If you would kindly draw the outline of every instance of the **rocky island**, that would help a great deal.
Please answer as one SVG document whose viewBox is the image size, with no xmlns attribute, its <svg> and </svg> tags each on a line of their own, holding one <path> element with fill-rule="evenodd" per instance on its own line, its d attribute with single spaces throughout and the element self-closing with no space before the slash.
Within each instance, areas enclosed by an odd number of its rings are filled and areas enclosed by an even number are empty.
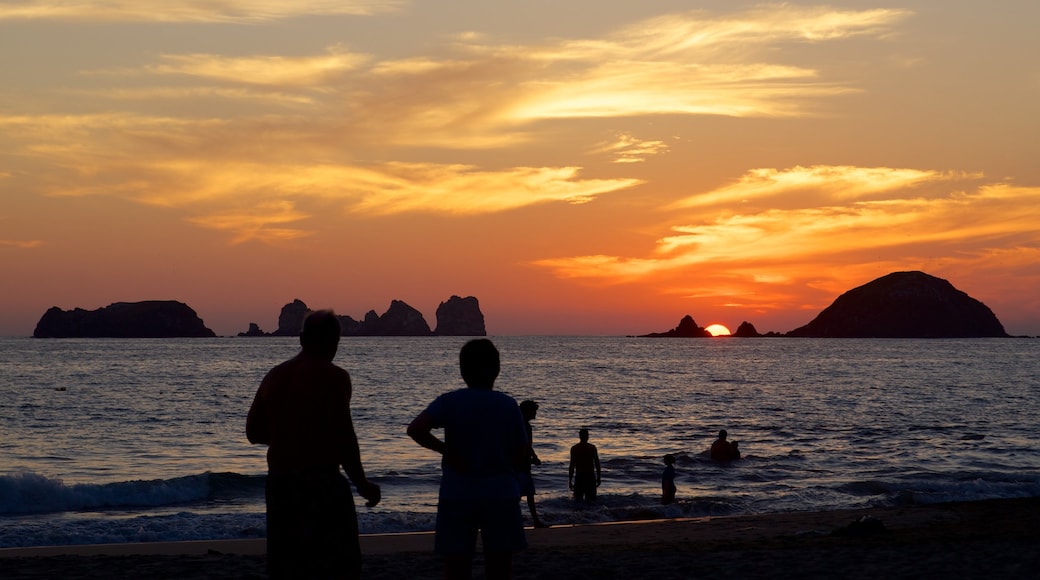
<svg viewBox="0 0 1040 580">
<path fill-rule="evenodd" d="M 486 336 L 484 318 L 476 298 L 452 296 L 449 300 L 440 304 L 436 312 L 437 327 L 433 331 L 420 312 L 403 301 L 392 300 L 389 309 L 381 315 L 370 309 L 360 322 L 349 316 L 338 315 L 344 336 Z M 283 306 L 278 319 L 278 329 L 270 333 L 264 333 L 256 323 L 250 323 L 248 332 L 239 333 L 239 336 L 298 336 L 304 319 L 312 311 L 302 300 L 297 299 Z"/>
<path fill-rule="evenodd" d="M 180 301 L 119 302 L 96 310 L 76 309 L 66 311 L 54 306 L 47 310 L 37 324 L 33 336 L 37 338 L 164 338 L 187 337 L 214 337 L 215 333 L 205 326 L 194 310 Z"/>
<path fill-rule="evenodd" d="M 955 338 L 1008 337 L 1001 323 L 986 305 L 954 287 L 950 282 L 918 271 L 892 273 L 844 293 L 807 325 L 788 332 L 785 336 L 827 338 Z"/>
</svg>

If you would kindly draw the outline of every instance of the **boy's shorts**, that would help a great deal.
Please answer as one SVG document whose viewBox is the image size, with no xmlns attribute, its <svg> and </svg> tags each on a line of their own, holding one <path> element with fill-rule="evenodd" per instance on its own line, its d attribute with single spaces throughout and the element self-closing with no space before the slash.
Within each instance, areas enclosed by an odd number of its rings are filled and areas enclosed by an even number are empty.
<svg viewBox="0 0 1040 580">
<path fill-rule="evenodd" d="M 438 504 L 435 539 L 435 552 L 442 555 L 471 555 L 475 552 L 478 529 L 480 530 L 484 553 L 512 553 L 527 547 L 519 498 L 502 500 L 440 500 Z"/>
</svg>

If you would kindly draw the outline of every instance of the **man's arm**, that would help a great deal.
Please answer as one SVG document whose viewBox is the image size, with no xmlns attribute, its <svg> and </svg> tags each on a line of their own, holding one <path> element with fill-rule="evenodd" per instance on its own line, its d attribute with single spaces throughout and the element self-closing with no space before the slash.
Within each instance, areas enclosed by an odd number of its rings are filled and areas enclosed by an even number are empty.
<svg viewBox="0 0 1040 580">
<path fill-rule="evenodd" d="M 264 396 L 265 392 L 265 385 L 270 378 L 265 377 L 257 391 L 247 416 L 246 425 L 246 433 L 248 441 L 253 444 L 269 444 L 270 440 L 269 425 L 268 425 L 266 405 Z"/>
<path fill-rule="evenodd" d="M 365 506 L 372 507 L 378 504 L 381 499 L 381 490 L 379 486 L 369 481 L 366 477 L 361 459 L 358 440 L 353 424 L 349 405 L 352 388 L 348 375 L 346 381 L 346 394 L 343 403 L 344 416 L 341 423 L 342 427 L 340 445 L 344 455 L 341 461 L 342 467 L 360 495 L 367 500 Z"/>
<path fill-rule="evenodd" d="M 598 454 L 598 450 L 594 445 L 591 450 L 596 473 L 596 485 L 599 486 L 601 482 L 601 471 L 600 462 Z"/>
<path fill-rule="evenodd" d="M 424 411 L 417 416 L 409 425 L 407 429 L 407 434 L 417 443 L 421 446 L 443 455 L 445 451 L 445 443 L 432 434 L 432 431 L 435 427 L 433 417 Z"/>
<path fill-rule="evenodd" d="M 570 460 L 568 468 L 568 483 L 569 489 L 573 489 L 573 481 L 575 470 L 575 452 L 572 446 L 570 453 Z"/>
</svg>

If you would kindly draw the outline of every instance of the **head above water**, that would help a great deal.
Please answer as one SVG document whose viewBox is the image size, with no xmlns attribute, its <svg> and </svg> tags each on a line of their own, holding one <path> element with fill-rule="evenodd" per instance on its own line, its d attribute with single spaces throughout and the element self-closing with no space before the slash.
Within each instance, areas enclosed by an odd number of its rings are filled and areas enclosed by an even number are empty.
<svg viewBox="0 0 1040 580">
<path fill-rule="evenodd" d="M 672 454 L 668 454 L 664 455 L 663 460 L 666 465 L 671 465 L 675 463 L 676 459 L 674 455 Z"/>
<path fill-rule="evenodd" d="M 337 352 L 341 331 L 339 319 L 332 310 L 320 310 L 309 313 L 304 321 L 300 336 L 300 343 L 305 354 L 332 360 Z"/>
<path fill-rule="evenodd" d="M 518 405 L 524 417 L 529 420 L 535 417 L 539 406 L 535 401 L 529 400 L 524 400 Z"/>
<path fill-rule="evenodd" d="M 718 434 L 718 438 L 722 440 L 723 440 L 727 439 L 728 435 L 728 434 L 727 430 L 723 429 L 721 429 Z"/>
<path fill-rule="evenodd" d="M 585 442 L 587 442 L 589 438 L 589 430 L 585 428 L 583 428 L 579 430 L 579 437 L 580 441 Z"/>
<path fill-rule="evenodd" d="M 489 339 L 475 339 L 466 343 L 462 348 L 459 355 L 460 365 L 460 371 L 463 379 L 469 388 L 484 389 L 492 389 L 495 381 L 500 371 L 500 358 L 499 351 Z"/>
</svg>

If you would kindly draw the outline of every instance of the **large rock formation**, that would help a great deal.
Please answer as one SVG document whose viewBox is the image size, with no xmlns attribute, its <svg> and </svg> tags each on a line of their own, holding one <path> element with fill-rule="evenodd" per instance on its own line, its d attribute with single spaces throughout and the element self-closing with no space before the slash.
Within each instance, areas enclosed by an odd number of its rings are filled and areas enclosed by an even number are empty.
<svg viewBox="0 0 1040 580">
<path fill-rule="evenodd" d="M 484 318 L 480 310 L 477 298 L 471 296 L 463 298 L 454 295 L 446 302 L 441 302 L 436 311 L 437 326 L 434 334 L 440 336 L 487 336 Z"/>
<path fill-rule="evenodd" d="M 298 299 L 294 299 L 294 301 L 282 307 L 278 319 L 278 328 L 271 334 L 275 336 L 299 336 L 302 329 L 302 325 L 305 318 L 311 311 L 304 302 Z"/>
<path fill-rule="evenodd" d="M 437 312 L 438 328 L 434 333 L 419 311 L 402 301 L 392 300 L 389 309 L 381 316 L 373 310 L 368 311 L 362 320 L 358 321 L 349 316 L 338 315 L 343 336 L 486 336 L 483 315 L 480 311 L 477 299 L 473 297 L 461 298 L 453 296 L 446 302 L 440 304 Z M 238 336 L 299 336 L 305 317 L 312 311 L 302 300 L 296 299 L 283 307 L 279 315 L 279 325 L 277 330 L 269 334 L 263 332 L 256 323 L 250 323 L 248 332 L 240 332 Z"/>
<path fill-rule="evenodd" d="M 654 338 L 661 337 L 678 337 L 682 338 L 691 337 L 712 337 L 711 333 L 701 327 L 697 326 L 692 316 L 686 315 L 681 320 L 677 327 L 669 331 L 657 333 L 652 333 L 644 335 L 640 335 L 640 337 L 650 337 Z"/>
<path fill-rule="evenodd" d="M 1000 321 L 986 305 L 952 286 L 948 281 L 917 271 L 892 273 L 844 293 L 808 324 L 789 332 L 784 336 L 838 338 L 945 338 L 1008 337 Z"/>
<path fill-rule="evenodd" d="M 106 307 L 90 311 L 78 308 L 68 311 L 55 307 L 48 309 L 38 322 L 33 336 L 37 338 L 161 338 L 184 337 L 212 337 L 216 334 L 205 326 L 194 310 L 180 302 L 170 301 L 116 302 Z"/>
</svg>

